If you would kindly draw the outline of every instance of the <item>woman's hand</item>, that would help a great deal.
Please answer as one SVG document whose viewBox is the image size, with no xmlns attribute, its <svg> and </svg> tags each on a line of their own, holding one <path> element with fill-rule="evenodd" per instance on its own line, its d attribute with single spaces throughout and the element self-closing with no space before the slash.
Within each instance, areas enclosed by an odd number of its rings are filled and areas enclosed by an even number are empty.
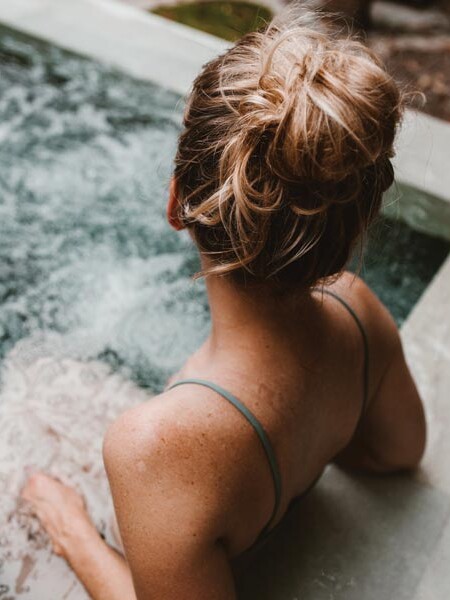
<svg viewBox="0 0 450 600">
<path fill-rule="evenodd" d="M 30 503 L 34 512 L 51 539 L 54 552 L 65 559 L 73 569 L 93 600 L 137 600 L 130 572 L 125 560 L 102 540 L 87 512 L 84 500 L 74 489 L 43 473 L 39 472 L 30 477 L 22 491 L 21 497 Z"/>
<path fill-rule="evenodd" d="M 81 495 L 72 488 L 41 472 L 37 472 L 29 478 L 21 493 L 21 497 L 30 503 L 34 512 L 49 536 L 55 553 L 67 559 L 72 546 L 82 539 L 97 533 L 93 524 L 87 512 L 85 502 Z"/>
</svg>

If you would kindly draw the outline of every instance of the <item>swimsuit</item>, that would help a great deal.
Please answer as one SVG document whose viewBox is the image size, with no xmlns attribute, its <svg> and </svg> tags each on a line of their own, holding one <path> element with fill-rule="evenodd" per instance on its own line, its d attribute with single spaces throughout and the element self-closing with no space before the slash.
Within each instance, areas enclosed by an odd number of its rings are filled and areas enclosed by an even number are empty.
<svg viewBox="0 0 450 600">
<path fill-rule="evenodd" d="M 281 498 L 281 491 L 282 487 L 280 471 L 275 453 L 269 438 L 262 425 L 249 409 L 239 400 L 232 394 L 220 386 L 212 382 L 200 379 L 191 378 L 181 380 L 176 382 L 167 388 L 169 390 L 180 385 L 187 384 L 197 384 L 212 389 L 227 400 L 245 417 L 255 430 L 259 438 L 270 466 L 273 480 L 275 495 L 275 505 L 269 520 L 254 543 L 248 550 L 261 543 L 276 527 L 271 529 L 271 525 L 278 511 Z M 360 331 L 363 340 L 364 356 L 363 379 L 363 398 L 362 407 L 357 427 L 358 428 L 367 405 L 368 397 L 369 356 L 367 335 L 361 321 L 350 305 L 339 296 L 333 292 L 323 289 L 314 288 L 313 291 L 319 291 L 334 298 L 344 306 L 354 320 Z M 321 473 L 306 490 L 301 495 L 297 496 L 290 502 L 288 510 L 290 510 L 317 482 L 321 475 Z"/>
</svg>

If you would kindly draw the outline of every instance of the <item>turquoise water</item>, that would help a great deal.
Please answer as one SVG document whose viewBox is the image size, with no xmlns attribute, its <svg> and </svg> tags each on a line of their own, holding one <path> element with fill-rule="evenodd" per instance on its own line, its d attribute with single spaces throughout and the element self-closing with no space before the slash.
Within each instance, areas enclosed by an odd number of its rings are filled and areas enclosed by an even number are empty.
<svg viewBox="0 0 450 600">
<path fill-rule="evenodd" d="M 201 341 L 208 331 L 209 319 L 203 282 L 192 283 L 188 276 L 196 270 L 197 257 L 187 237 L 171 230 L 165 221 L 165 202 L 182 109 L 178 96 L 148 83 L 136 80 L 109 67 L 66 52 L 2 27 L 0 34 L 0 356 L 4 356 L 20 339 L 32 336 L 41 341 L 50 331 L 59 335 L 66 352 L 84 359 L 99 357 L 155 391 Z M 372 235 L 362 274 L 387 304 L 401 324 L 449 251 L 449 243 L 417 233 L 399 222 L 383 219 Z"/>
</svg>

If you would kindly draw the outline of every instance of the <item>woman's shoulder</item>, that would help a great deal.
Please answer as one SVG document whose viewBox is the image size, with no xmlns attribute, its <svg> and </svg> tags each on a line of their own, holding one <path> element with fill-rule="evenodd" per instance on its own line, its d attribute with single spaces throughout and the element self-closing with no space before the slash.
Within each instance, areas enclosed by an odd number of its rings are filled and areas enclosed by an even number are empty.
<svg viewBox="0 0 450 600">
<path fill-rule="evenodd" d="M 191 506 L 192 518 L 201 522 L 211 535 L 215 533 L 232 547 L 246 547 L 247 540 L 255 537 L 268 519 L 273 508 L 273 498 L 267 491 L 272 485 L 266 462 L 261 455 L 263 451 L 253 430 L 234 407 L 218 398 L 213 391 L 199 386 L 183 385 L 163 393 L 121 415 L 107 430 L 103 446 L 104 461 L 113 497 L 123 498 L 128 495 L 130 507 L 134 496 L 141 495 L 144 488 L 150 495 L 156 483 L 161 491 L 157 496 L 163 502 L 166 497 L 176 495 L 185 506 Z"/>
<path fill-rule="evenodd" d="M 392 472 L 398 470 L 415 468 L 423 455 L 426 438 L 426 424 L 423 406 L 412 376 L 406 361 L 398 328 L 388 310 L 364 282 L 348 273 L 339 285 L 334 286 L 336 293 L 341 294 L 358 313 L 367 335 L 369 351 L 369 391 L 368 406 L 363 415 L 356 434 L 338 457 L 338 463 L 348 468 L 360 469 L 378 472 Z"/>
<path fill-rule="evenodd" d="M 373 291 L 362 279 L 353 273 L 344 272 L 340 278 L 325 288 L 337 295 L 354 311 L 364 331 L 368 345 L 371 380 L 371 388 L 375 387 L 401 343 L 401 339 L 398 328 L 390 312 Z"/>
<path fill-rule="evenodd" d="M 152 461 L 156 455 L 165 455 L 166 460 L 175 452 L 185 453 L 197 446 L 203 446 L 207 452 L 213 451 L 217 444 L 212 444 L 219 428 L 214 419 L 209 419 L 204 402 L 199 402 L 203 390 L 192 390 L 188 385 L 183 389 L 167 390 L 124 412 L 109 426 L 104 437 L 103 450 L 105 462 L 111 463 L 141 460 Z"/>
<path fill-rule="evenodd" d="M 222 521 L 220 514 L 223 508 L 215 491 L 218 485 L 216 463 L 218 459 L 218 446 L 214 441 L 211 432 L 195 408 L 189 405 L 186 390 L 185 395 L 166 392 L 125 412 L 110 425 L 104 438 L 103 447 L 103 459 L 116 509 L 121 506 L 133 511 L 143 494 L 151 498 L 152 508 L 159 511 L 159 504 L 178 497 L 182 503 L 180 510 L 187 518 L 198 521 L 198 527 L 206 517 L 212 526 L 219 528 Z M 209 498 L 208 506 L 203 502 L 203 498 Z"/>
<path fill-rule="evenodd" d="M 215 512 L 224 512 L 224 507 L 234 504 L 234 496 L 242 483 L 242 475 L 236 467 L 236 452 L 245 456 L 252 438 L 247 428 L 239 426 L 239 419 L 228 419 L 223 412 L 224 405 L 211 395 L 211 391 L 192 386 L 181 386 L 165 392 L 125 412 L 109 426 L 104 438 L 103 455 L 106 469 L 111 485 L 119 478 L 126 477 L 132 486 L 143 478 L 164 480 L 166 486 L 194 488 L 199 498 L 209 496 L 212 505 L 216 500 Z"/>
<path fill-rule="evenodd" d="M 326 288 L 333 292 L 343 299 L 355 312 L 359 318 L 364 328 L 372 339 L 380 341 L 384 344 L 389 343 L 398 338 L 398 328 L 391 314 L 375 293 L 360 277 L 353 273 L 349 272 L 344 272 L 340 278 Z"/>
<path fill-rule="evenodd" d="M 219 543 L 227 533 L 228 512 L 233 505 L 228 499 L 227 478 L 216 462 L 216 446 L 209 441 L 208 435 L 202 436 L 201 421 L 197 415 L 191 415 L 186 403 L 168 392 L 155 397 L 120 416 L 108 429 L 104 443 L 104 460 L 121 537 L 136 589 L 145 598 L 148 590 L 156 590 L 157 597 L 169 597 L 175 588 L 183 595 L 183 589 L 189 589 L 190 597 L 206 597 L 204 587 L 211 588 L 213 581 L 207 578 L 211 570 L 216 578 L 218 573 L 224 578 L 229 576 L 225 546 Z"/>
</svg>

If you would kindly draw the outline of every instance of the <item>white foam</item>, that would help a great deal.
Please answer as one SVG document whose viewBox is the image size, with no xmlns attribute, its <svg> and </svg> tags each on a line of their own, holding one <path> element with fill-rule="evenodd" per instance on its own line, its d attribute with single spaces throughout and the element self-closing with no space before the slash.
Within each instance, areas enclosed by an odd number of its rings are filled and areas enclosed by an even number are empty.
<svg viewBox="0 0 450 600">
<path fill-rule="evenodd" d="M 63 335 L 54 334 L 42 334 L 20 341 L 4 362 L 2 375 L 3 383 L 0 398 L 0 486 L 2 490 L 2 501 L 0 505 L 0 522 L 2 526 L 0 540 L 0 565 L 4 563 L 7 568 L 2 572 L 2 583 L 16 589 L 18 580 L 22 592 L 26 592 L 23 568 L 28 569 L 33 581 L 31 598 L 44 600 L 45 579 L 41 576 L 48 571 L 48 560 L 59 562 L 51 553 L 47 540 L 37 522 L 19 500 L 20 490 L 28 474 L 34 470 L 41 469 L 76 487 L 86 498 L 90 514 L 99 529 L 112 541 L 109 517 L 112 511 L 108 486 L 101 458 L 102 439 L 107 426 L 126 408 L 149 399 L 150 395 L 117 374 L 112 374 L 108 366 L 98 361 L 82 362 L 67 357 L 71 343 Z M 57 569 L 62 573 L 51 580 L 59 590 L 53 598 L 84 598 L 84 593 L 67 567 L 61 562 Z"/>
</svg>

